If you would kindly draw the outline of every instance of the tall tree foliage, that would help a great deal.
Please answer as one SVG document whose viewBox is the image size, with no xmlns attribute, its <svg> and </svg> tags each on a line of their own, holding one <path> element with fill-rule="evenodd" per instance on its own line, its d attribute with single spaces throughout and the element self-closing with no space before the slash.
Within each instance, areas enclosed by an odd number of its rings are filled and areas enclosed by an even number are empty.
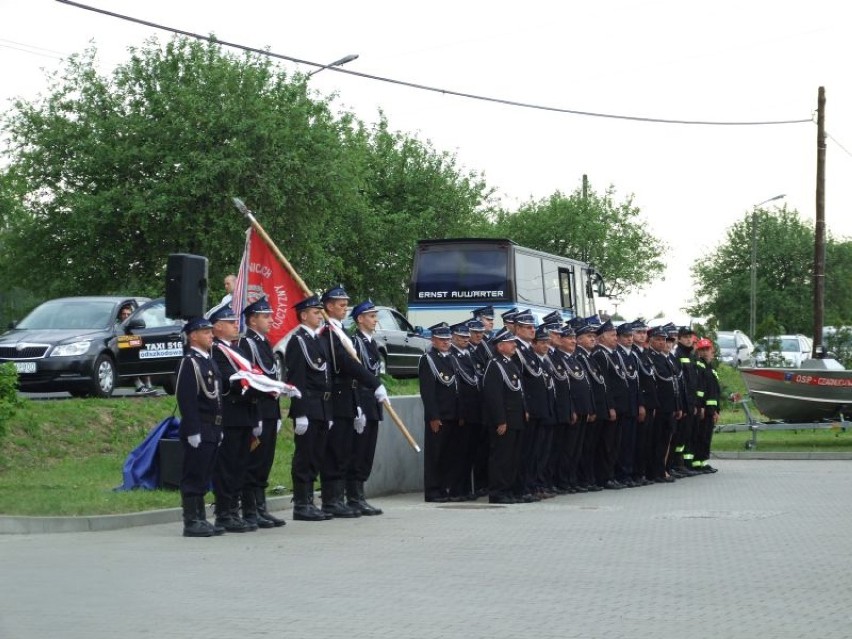
<svg viewBox="0 0 852 639">
<path fill-rule="evenodd" d="M 613 200 L 614 191 L 611 186 L 603 195 L 590 190 L 585 197 L 579 189 L 568 196 L 558 191 L 548 197 L 522 205 L 516 212 L 499 211 L 492 231 L 497 235 L 509 238 L 524 246 L 590 263 L 604 276 L 608 295 L 619 296 L 653 282 L 662 272 L 665 265 L 661 256 L 665 248 L 664 244 L 645 229 L 640 210 L 634 206 L 631 196 L 619 203 Z"/>
<path fill-rule="evenodd" d="M 757 334 L 753 340 L 772 333 L 811 333 L 813 328 L 813 268 L 814 234 L 813 228 L 801 220 L 797 211 L 784 208 L 777 211 L 758 210 L 757 214 L 756 237 L 756 278 Z M 752 217 L 750 213 L 730 228 L 723 243 L 696 263 L 692 271 L 698 285 L 696 293 L 697 303 L 689 310 L 695 314 L 716 316 L 719 326 L 726 329 L 743 328 L 749 325 L 752 230 Z M 848 324 L 852 316 L 852 243 L 828 238 L 826 245 L 825 316 L 827 324 Z"/>
</svg>

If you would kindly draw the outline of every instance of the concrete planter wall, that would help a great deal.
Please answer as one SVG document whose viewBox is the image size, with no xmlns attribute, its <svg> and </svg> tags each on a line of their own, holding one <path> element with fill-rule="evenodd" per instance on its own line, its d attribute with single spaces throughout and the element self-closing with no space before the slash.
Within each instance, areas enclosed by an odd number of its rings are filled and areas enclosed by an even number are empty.
<svg viewBox="0 0 852 639">
<path fill-rule="evenodd" d="M 373 469 L 369 480 L 365 485 L 365 491 L 369 497 L 398 493 L 423 491 L 423 452 L 417 453 L 411 446 L 387 414 L 379 427 L 379 433 Z M 424 441 L 424 423 L 422 402 L 420 396 L 395 396 L 391 398 L 392 406 L 422 450 Z"/>
</svg>

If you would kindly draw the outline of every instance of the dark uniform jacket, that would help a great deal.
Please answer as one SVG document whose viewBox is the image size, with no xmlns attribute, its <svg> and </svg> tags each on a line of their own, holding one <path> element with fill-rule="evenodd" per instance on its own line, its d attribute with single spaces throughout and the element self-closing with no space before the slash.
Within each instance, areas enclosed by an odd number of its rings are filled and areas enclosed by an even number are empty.
<svg viewBox="0 0 852 639">
<path fill-rule="evenodd" d="M 685 347 L 681 344 L 678 344 L 674 352 L 674 358 L 682 373 L 683 385 L 687 409 L 691 414 L 693 409 L 697 404 L 697 394 L 700 389 L 698 375 L 693 354 L 693 349 Z"/>
<path fill-rule="evenodd" d="M 554 348 L 548 355 L 548 360 L 550 361 L 554 384 L 556 397 L 555 411 L 557 424 L 570 424 L 573 410 L 571 394 L 570 376 L 566 354 Z"/>
<path fill-rule="evenodd" d="M 358 329 L 352 337 L 353 344 L 364 368 L 377 382 L 376 389 L 381 383 L 380 374 L 382 359 L 376 340 L 369 337 Z M 356 393 L 356 399 L 367 420 L 380 422 L 383 418 L 383 406 L 375 398 L 372 388 L 359 384 Z"/>
<path fill-rule="evenodd" d="M 482 409 L 480 388 L 481 380 L 472 356 L 467 349 L 462 350 L 453 345 L 449 352 L 455 363 L 460 401 L 460 417 L 465 423 L 480 424 L 482 417 Z"/>
<path fill-rule="evenodd" d="M 477 369 L 477 373 L 482 380 L 483 376 L 489 362 L 495 357 L 494 352 L 484 340 L 477 345 L 470 344 L 468 349 L 473 357 L 474 363 Z"/>
<path fill-rule="evenodd" d="M 181 415 L 179 433 L 182 439 L 200 433 L 202 441 L 219 443 L 222 431 L 222 402 L 219 390 L 219 372 L 211 356 L 206 357 L 191 347 L 181 361 L 178 368 L 176 390 L 177 401 Z"/>
<path fill-rule="evenodd" d="M 644 406 L 640 383 L 638 361 L 634 352 L 619 345 L 616 347 L 615 352 L 619 357 L 624 371 L 628 389 L 628 411 L 625 416 L 632 417 L 638 417 L 638 409 L 640 405 Z"/>
<path fill-rule="evenodd" d="M 489 427 L 495 427 L 505 423 L 508 429 L 515 430 L 523 430 L 525 419 L 525 405 L 521 377 L 517 368 L 511 359 L 498 354 L 488 363 L 483 380 L 483 421 Z"/>
<path fill-rule="evenodd" d="M 591 386 L 594 403 L 594 411 L 591 412 L 597 415 L 597 419 L 608 419 L 608 414 L 611 404 L 607 395 L 607 389 L 606 378 L 604 374 L 600 369 L 596 361 L 592 359 L 590 353 L 580 346 L 577 346 L 574 355 L 576 359 L 583 367 L 588 377 Z"/>
<path fill-rule="evenodd" d="M 629 393 L 626 375 L 617 353 L 598 344 L 591 354 L 591 358 L 595 360 L 606 381 L 606 385 L 611 405 L 615 409 L 617 417 L 629 416 Z"/>
<path fill-rule="evenodd" d="M 590 377 L 583 366 L 575 356 L 574 354 L 563 351 L 559 351 L 566 365 L 566 370 L 570 377 L 571 397 L 573 410 L 579 415 L 590 415 L 595 413 L 595 406 Z"/>
<path fill-rule="evenodd" d="M 670 357 L 649 347 L 648 352 L 650 361 L 653 365 L 656 382 L 656 393 L 658 402 L 657 409 L 663 413 L 673 413 L 684 408 L 681 397 L 680 385 L 676 368 Z"/>
<path fill-rule="evenodd" d="M 332 421 L 331 378 L 327 341 L 313 336 L 304 326 L 300 326 L 292 335 L 285 348 L 285 381 L 297 387 L 301 391 L 302 398 L 292 398 L 289 414 L 294 418 L 305 416 L 310 420 Z"/>
<path fill-rule="evenodd" d="M 556 394 L 551 370 L 548 363 L 536 354 L 530 345 L 518 339 L 516 353 L 521 363 L 523 384 L 527 410 L 531 419 L 539 420 L 545 423 L 556 423 L 555 405 L 556 401 Z"/>
<path fill-rule="evenodd" d="M 697 392 L 698 398 L 698 406 L 718 412 L 720 411 L 719 403 L 721 398 L 721 389 L 717 372 L 711 363 L 699 356 L 695 362 L 698 375 L 699 391 Z"/>
<path fill-rule="evenodd" d="M 216 338 L 213 343 L 212 355 L 220 374 L 220 387 L 223 403 L 223 426 L 227 428 L 255 428 L 259 419 L 257 412 L 257 401 L 258 393 L 249 388 L 244 392 L 243 386 L 239 380 L 231 382 L 230 377 L 239 370 L 221 349 L 220 344 L 232 349 L 246 358 L 250 358 L 250 354 L 243 351 L 239 348 Z"/>
<path fill-rule="evenodd" d="M 458 384 L 452 357 L 448 352 L 445 356 L 433 348 L 420 358 L 418 373 L 421 398 L 424 409 L 424 418 L 427 423 L 435 419 L 453 421 L 459 419 L 460 414 Z"/>
<path fill-rule="evenodd" d="M 641 348 L 635 345 L 632 348 L 637 362 L 639 374 L 639 380 L 642 402 L 648 412 L 655 410 L 658 406 L 656 381 L 653 367 L 650 358 L 650 348 Z"/>
<path fill-rule="evenodd" d="M 352 356 L 348 352 L 342 343 L 339 334 L 333 331 L 330 326 L 325 326 L 320 333 L 320 338 L 325 342 L 331 359 L 333 415 L 344 418 L 354 418 L 357 413 L 356 389 L 360 385 L 371 390 L 375 390 L 381 385 L 381 381 Z"/>
<path fill-rule="evenodd" d="M 278 368 L 276 359 L 268 339 L 250 328 L 239 342 L 239 350 L 250 355 L 249 360 L 262 370 L 264 375 L 272 379 L 278 379 Z M 257 410 L 260 419 L 281 419 L 281 414 L 279 400 L 266 393 L 256 392 Z"/>
</svg>

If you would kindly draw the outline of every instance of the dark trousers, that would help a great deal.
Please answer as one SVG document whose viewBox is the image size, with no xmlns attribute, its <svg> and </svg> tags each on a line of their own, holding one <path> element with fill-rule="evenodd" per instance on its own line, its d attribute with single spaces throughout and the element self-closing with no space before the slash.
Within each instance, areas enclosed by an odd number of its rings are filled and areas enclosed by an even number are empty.
<svg viewBox="0 0 852 639">
<path fill-rule="evenodd" d="M 362 433 L 354 433 L 350 457 L 346 475 L 346 480 L 364 482 L 368 480 L 372 470 L 374 460 L 379 428 L 379 420 L 368 420 Z"/>
<path fill-rule="evenodd" d="M 351 455 L 354 435 L 354 418 L 335 416 L 331 427 L 328 431 L 324 452 L 320 469 L 321 480 L 323 483 L 333 481 L 344 480 Z"/>
<path fill-rule="evenodd" d="M 657 412 L 653 423 L 652 446 L 652 452 L 649 473 L 649 477 L 655 479 L 665 477 L 667 459 L 676 421 L 672 413 Z"/>
<path fill-rule="evenodd" d="M 457 434 L 458 420 L 442 420 L 442 426 L 437 433 L 433 432 L 427 421 L 425 425 L 424 440 L 424 492 L 427 499 L 446 496 L 449 494 L 451 479 L 451 470 L 454 466 L 452 443 Z"/>
<path fill-rule="evenodd" d="M 516 490 L 517 494 L 521 495 L 530 493 L 534 491 L 534 480 L 536 469 L 535 449 L 540 427 L 538 420 L 531 418 L 525 425 L 520 437 L 521 458 L 519 464 L 516 483 Z"/>
<path fill-rule="evenodd" d="M 618 481 L 627 480 L 633 477 L 634 473 L 634 462 L 636 455 L 637 429 L 637 419 L 634 417 L 625 417 L 620 420 L 619 428 L 620 430 L 620 449 L 615 469 L 615 476 Z"/>
<path fill-rule="evenodd" d="M 245 486 L 251 488 L 261 488 L 265 489 L 268 485 L 268 479 L 273 464 L 277 440 L 277 419 L 263 419 L 262 432 L 254 449 L 250 449 Z"/>
<path fill-rule="evenodd" d="M 567 480 L 568 486 L 575 487 L 579 484 L 580 460 L 583 448 L 583 443 L 588 424 L 586 415 L 578 415 L 577 423 L 567 426 L 567 430 L 565 447 L 564 468 L 563 473 Z"/>
<path fill-rule="evenodd" d="M 538 490 L 551 488 L 554 483 L 550 464 L 555 434 L 555 424 L 551 423 L 540 423 L 534 446 L 533 457 L 534 455 L 534 470 L 532 480 L 534 488 Z"/>
<path fill-rule="evenodd" d="M 183 460 L 182 475 L 180 483 L 180 491 L 182 495 L 193 496 L 205 496 L 210 486 L 219 443 L 202 441 L 198 447 L 194 448 L 188 444 L 185 438 L 183 438 Z"/>
<path fill-rule="evenodd" d="M 598 427 L 599 421 L 587 422 L 583 439 L 579 462 L 579 480 L 582 485 L 592 485 L 597 483 L 595 475 L 595 458 L 598 442 Z"/>
<path fill-rule="evenodd" d="M 654 418 L 654 410 L 649 410 L 646 414 L 645 420 L 636 423 L 636 443 L 634 460 L 633 464 L 634 470 L 634 478 L 638 479 L 650 477 L 649 472 L 652 446 L 651 443 L 654 430 L 653 426 Z"/>
<path fill-rule="evenodd" d="M 715 429 L 715 423 L 713 418 L 715 411 L 711 409 L 705 409 L 705 414 L 703 419 L 699 421 L 694 437 L 694 461 L 704 462 L 709 459 L 712 443 L 712 439 Z"/>
<path fill-rule="evenodd" d="M 490 439 L 488 427 L 483 424 L 477 425 L 478 432 L 474 433 L 471 453 L 473 478 L 473 489 L 475 492 L 488 490 L 489 486 L 488 474 L 490 453 Z"/>
<path fill-rule="evenodd" d="M 682 465 L 683 459 L 683 455 L 686 450 L 687 445 L 691 443 L 693 431 L 693 425 L 697 417 L 690 412 L 690 414 L 686 414 L 679 420 L 677 420 L 671 443 L 672 453 L 669 457 L 669 461 L 668 465 L 670 468 L 673 464 Z"/>
<path fill-rule="evenodd" d="M 569 424 L 561 423 L 555 426 L 553 430 L 553 436 L 549 464 L 549 471 L 553 486 L 561 489 L 566 488 L 570 485 L 567 473 L 567 466 L 565 461 L 567 456 L 566 450 Z"/>
<path fill-rule="evenodd" d="M 596 478 L 598 483 L 602 484 L 614 478 L 616 460 L 619 452 L 621 418 L 614 420 L 598 420 L 596 425 L 598 432 L 598 440 L 596 452 Z"/>
<path fill-rule="evenodd" d="M 507 429 L 504 435 L 498 435 L 496 426 L 488 428 L 490 443 L 488 474 L 489 478 L 489 496 L 494 497 L 501 497 L 510 496 L 513 492 L 517 483 L 518 468 L 521 461 L 521 437 L 523 431 Z"/>
<path fill-rule="evenodd" d="M 463 425 L 458 425 L 452 435 L 449 446 L 450 450 L 451 465 L 448 469 L 450 496 L 464 496 L 472 493 L 472 461 L 471 452 L 474 441 L 474 437 L 480 429 L 480 425 L 465 421 Z"/>
<path fill-rule="evenodd" d="M 328 430 L 328 423 L 323 420 L 310 420 L 306 432 L 301 435 L 294 435 L 294 442 L 295 446 L 291 469 L 291 473 L 294 487 L 298 484 L 313 484 L 319 474 L 324 455 Z"/>
<path fill-rule="evenodd" d="M 246 481 L 250 450 L 251 429 L 246 427 L 230 428 L 225 427 L 223 431 L 223 438 L 220 444 L 213 472 L 213 481 L 218 513 L 220 507 L 227 508 L 226 504 L 239 498 Z"/>
</svg>

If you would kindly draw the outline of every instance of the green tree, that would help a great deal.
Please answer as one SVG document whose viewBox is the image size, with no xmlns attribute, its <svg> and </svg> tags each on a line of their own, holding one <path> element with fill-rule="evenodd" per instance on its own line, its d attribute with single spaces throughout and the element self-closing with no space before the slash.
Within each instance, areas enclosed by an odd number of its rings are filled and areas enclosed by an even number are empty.
<svg viewBox="0 0 852 639">
<path fill-rule="evenodd" d="M 801 220 L 797 211 L 785 208 L 775 211 L 757 210 L 756 243 L 756 299 L 757 311 L 755 340 L 768 334 L 787 333 L 811 334 L 813 325 L 813 267 L 814 233 L 813 228 Z M 698 284 L 696 292 L 697 303 L 687 310 L 695 315 L 713 315 L 718 321 L 719 326 L 728 329 L 749 326 L 752 216 L 748 214 L 728 230 L 725 240 L 714 250 L 700 259 L 691 270 Z M 852 244 L 828 238 L 826 244 L 826 274 L 825 317 L 841 325 L 849 321 L 852 280 Z"/>
<path fill-rule="evenodd" d="M 524 204 L 516 211 L 498 211 L 492 231 L 493 235 L 507 237 L 524 246 L 590 263 L 603 275 L 608 295 L 621 297 L 652 282 L 662 273 L 664 266 L 661 255 L 665 248 L 664 243 L 646 230 L 639 208 L 635 206 L 631 195 L 621 202 L 614 202 L 614 188 L 610 187 L 603 195 L 590 191 L 585 198 L 579 189 L 568 196 L 558 191 L 548 197 Z"/>
</svg>

